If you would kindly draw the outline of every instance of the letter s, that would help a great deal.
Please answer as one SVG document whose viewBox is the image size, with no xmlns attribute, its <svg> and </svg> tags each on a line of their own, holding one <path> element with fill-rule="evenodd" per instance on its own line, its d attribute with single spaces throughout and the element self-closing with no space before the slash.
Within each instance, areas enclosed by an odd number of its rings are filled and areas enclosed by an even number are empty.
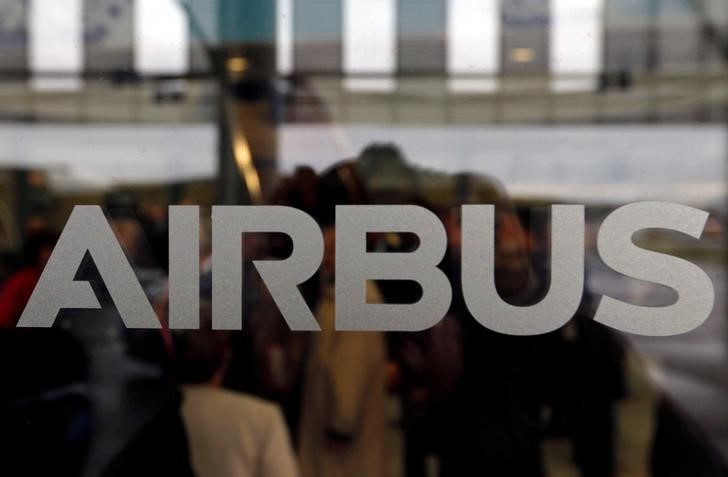
<svg viewBox="0 0 728 477">
<path fill-rule="evenodd" d="M 670 229 L 687 234 L 697 239 L 701 236 L 709 214 L 701 210 L 677 204 L 664 202 L 638 202 L 621 207 L 611 213 L 603 222 L 598 233 L 597 246 L 600 257 L 610 267 L 616 271 L 631 277 L 668 286 L 677 292 L 678 300 L 669 306 L 657 307 L 632 305 L 604 295 L 593 319 L 618 330 L 646 336 L 666 336 L 684 333 L 695 329 L 708 318 L 713 308 L 715 295 L 713 284 L 707 274 L 696 265 L 683 259 L 637 247 L 632 241 L 632 236 L 639 230 L 650 228 Z"/>
</svg>

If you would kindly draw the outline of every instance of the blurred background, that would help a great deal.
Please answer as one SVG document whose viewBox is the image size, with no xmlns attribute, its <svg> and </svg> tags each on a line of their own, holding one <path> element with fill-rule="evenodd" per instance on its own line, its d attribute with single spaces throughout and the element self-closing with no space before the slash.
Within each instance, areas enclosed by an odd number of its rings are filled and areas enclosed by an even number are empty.
<svg viewBox="0 0 728 477">
<path fill-rule="evenodd" d="M 246 278 L 246 329 L 215 346 L 229 348 L 219 386 L 273 402 L 282 410 L 293 456 L 303 475 L 420 475 L 677 476 L 728 475 L 728 347 L 725 274 L 726 166 L 728 155 L 728 2 L 713 0 L 0 0 L 0 320 L 3 326 L 3 417 L 11 421 L 1 446 L 10 461 L 30 465 L 22 443 L 42 441 L 47 459 L 38 456 L 36 472 L 67 465 L 62 475 L 127 475 L 138 461 L 136 472 L 208 475 L 260 475 L 205 469 L 196 450 L 208 441 L 195 436 L 174 352 L 179 336 L 124 331 L 107 296 L 102 318 L 87 311 L 62 313 L 52 334 L 12 329 L 74 204 L 102 204 L 143 288 L 165 322 L 168 204 L 202 205 L 204 218 L 213 204 L 287 204 L 310 212 L 327 232 L 334 203 L 412 203 L 429 208 L 443 220 L 452 246 L 441 268 L 457 276 L 458 204 L 495 202 L 503 211 L 497 235 L 527 257 L 525 266 L 514 259 L 495 271 L 500 291 L 515 303 L 531 303 L 548 289 L 548 204 L 587 204 L 586 295 L 574 324 L 541 339 L 513 341 L 478 330 L 457 297 L 444 325 L 428 333 L 372 337 L 288 333 L 260 282 Z M 645 200 L 672 201 L 711 212 L 700 240 L 650 229 L 634 239 L 645 247 L 691 259 L 707 272 L 715 285 L 716 303 L 710 320 L 691 333 L 662 339 L 619 335 L 590 321 L 600 294 L 643 305 L 665 306 L 676 298 L 672 289 L 623 277 L 605 266 L 595 253 L 595 236 L 603 217 L 622 204 Z M 320 383 L 336 360 L 347 363 L 339 373 L 381 376 L 356 390 L 376 402 L 366 391 L 382 385 L 381 409 L 355 409 L 356 426 L 322 425 L 332 418 L 314 404 L 335 392 Z M 245 241 L 245 258 L 284 257 L 291 245 L 268 236 Z M 326 321 L 326 265 L 302 290 L 320 322 Z M 357 369 L 361 356 L 316 353 L 340 339 L 342 348 L 366 347 L 372 369 Z M 376 292 L 383 301 L 412 301 L 412 287 L 381 284 Z M 403 250 L 411 245 L 405 235 L 381 234 L 370 246 L 380 250 Z M 380 467 L 361 464 L 368 460 L 365 441 L 384 443 Z M 202 220 L 203 299 L 209 254 L 209 224 Z M 510 280 L 520 280 L 509 266 L 525 272 L 528 293 L 508 292 Z M 170 443 L 168 450 L 138 451 L 161 438 Z M 92 264 L 78 274 L 98 283 Z M 277 469 L 261 475 L 290 475 L 294 470 Z M 379 432 L 361 423 L 382 420 Z M 149 415 L 161 423 L 146 432 Z"/>
</svg>

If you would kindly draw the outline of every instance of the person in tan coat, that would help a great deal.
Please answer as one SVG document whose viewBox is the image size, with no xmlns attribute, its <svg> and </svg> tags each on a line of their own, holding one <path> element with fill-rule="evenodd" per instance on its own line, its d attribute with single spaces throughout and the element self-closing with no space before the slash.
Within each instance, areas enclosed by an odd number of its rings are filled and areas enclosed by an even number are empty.
<svg viewBox="0 0 728 477">
<path fill-rule="evenodd" d="M 386 475 L 386 349 L 384 332 L 335 332 L 334 271 L 335 231 L 332 214 L 319 217 L 324 229 L 325 253 L 322 267 L 320 296 L 314 312 L 322 331 L 312 334 L 305 371 L 304 389 L 298 442 L 300 464 L 303 477 L 378 477 Z M 333 181 L 337 191 L 322 194 L 331 213 L 335 203 L 356 202 L 349 188 L 339 175 L 350 171 L 334 169 L 322 182 Z M 375 284 L 368 283 L 367 288 L 367 302 L 374 303 L 383 301 Z"/>
<path fill-rule="evenodd" d="M 385 387 L 386 365 L 384 334 L 376 332 L 334 332 L 334 287 L 326 287 L 316 315 L 323 331 L 313 336 L 306 373 L 299 441 L 299 456 L 303 477 L 349 477 L 382 476 L 386 474 L 385 443 L 386 420 L 385 409 Z M 378 294 L 375 287 L 371 286 L 368 291 L 371 300 L 377 298 Z"/>
</svg>

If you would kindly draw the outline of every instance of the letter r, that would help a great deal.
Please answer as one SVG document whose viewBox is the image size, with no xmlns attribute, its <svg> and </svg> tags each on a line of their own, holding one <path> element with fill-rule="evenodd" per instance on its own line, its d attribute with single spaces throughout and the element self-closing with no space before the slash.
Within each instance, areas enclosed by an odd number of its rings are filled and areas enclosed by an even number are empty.
<svg viewBox="0 0 728 477">
<path fill-rule="evenodd" d="M 242 328 L 242 303 L 243 285 L 241 237 L 243 233 L 280 232 L 292 237 L 293 249 L 291 256 L 284 260 L 267 261 L 257 260 L 253 262 L 284 318 L 292 330 L 317 331 L 321 329 L 296 286 L 315 274 L 323 256 L 323 237 L 317 223 L 305 213 L 292 207 L 276 206 L 213 206 L 212 211 L 212 274 L 213 292 L 212 297 L 213 329 L 237 330 Z"/>
</svg>

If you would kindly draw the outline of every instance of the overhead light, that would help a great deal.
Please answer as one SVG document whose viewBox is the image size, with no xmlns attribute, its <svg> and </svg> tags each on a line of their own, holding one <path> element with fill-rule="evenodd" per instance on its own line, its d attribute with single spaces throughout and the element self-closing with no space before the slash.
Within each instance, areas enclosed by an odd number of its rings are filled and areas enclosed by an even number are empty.
<svg viewBox="0 0 728 477">
<path fill-rule="evenodd" d="M 232 57 L 227 59 L 226 65 L 227 71 L 231 74 L 235 74 L 237 75 L 245 73 L 247 70 L 249 65 L 247 59 L 243 57 Z"/>
<path fill-rule="evenodd" d="M 511 60 L 516 63 L 527 63 L 533 61 L 534 57 L 535 57 L 533 49 L 529 48 L 515 48 L 511 50 L 510 55 Z"/>
</svg>

